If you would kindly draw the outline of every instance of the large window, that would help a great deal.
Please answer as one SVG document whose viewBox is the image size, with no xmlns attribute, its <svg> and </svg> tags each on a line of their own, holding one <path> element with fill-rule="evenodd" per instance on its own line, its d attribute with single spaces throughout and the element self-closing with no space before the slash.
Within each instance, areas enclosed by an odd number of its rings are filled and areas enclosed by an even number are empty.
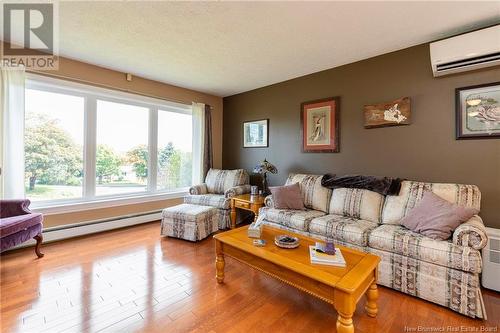
<svg viewBox="0 0 500 333">
<path fill-rule="evenodd" d="M 189 186 L 192 181 L 192 119 L 191 114 L 175 113 L 160 109 L 158 113 L 158 157 L 157 180 L 158 188 L 163 189 L 171 189 Z"/>
<path fill-rule="evenodd" d="M 83 163 L 84 125 L 84 98 L 75 96 L 32 89 L 27 89 L 25 93 L 26 99 L 25 107 L 26 111 L 25 128 L 25 185 L 26 196 L 33 201 L 63 199 L 81 198 L 83 194 Z"/>
<path fill-rule="evenodd" d="M 194 173 L 192 160 L 193 120 L 191 106 L 57 80 L 33 78 L 28 81 L 26 91 L 25 162 L 25 177 L 26 197 L 41 205 L 65 201 L 71 202 L 101 200 L 107 198 L 126 197 L 184 190 L 191 185 Z"/>
<path fill-rule="evenodd" d="M 147 190 L 148 162 L 148 109 L 143 107 L 106 101 L 97 100 L 97 137 L 96 160 L 96 195 L 106 195 L 145 191 Z"/>
</svg>

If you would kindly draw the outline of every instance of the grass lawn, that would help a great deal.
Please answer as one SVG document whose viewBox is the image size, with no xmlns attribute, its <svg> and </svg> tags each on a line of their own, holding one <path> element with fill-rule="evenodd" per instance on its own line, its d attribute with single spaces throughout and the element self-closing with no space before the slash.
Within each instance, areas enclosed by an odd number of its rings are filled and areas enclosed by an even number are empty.
<svg viewBox="0 0 500 333">
<path fill-rule="evenodd" d="M 73 199 L 82 197 L 83 186 L 77 186 L 53 185 L 36 184 L 35 189 L 31 192 L 27 186 L 25 189 L 26 197 L 33 201 L 64 199 Z M 130 183 L 117 182 L 115 183 L 101 184 L 96 186 L 96 195 L 107 195 L 124 193 L 141 192 L 146 190 L 146 185 Z"/>
<path fill-rule="evenodd" d="M 28 187 L 26 187 L 26 197 L 33 201 L 45 200 L 64 199 L 69 199 L 74 198 L 81 197 L 82 193 L 82 187 L 80 186 L 49 185 L 36 184 L 34 190 L 30 191 Z"/>
</svg>

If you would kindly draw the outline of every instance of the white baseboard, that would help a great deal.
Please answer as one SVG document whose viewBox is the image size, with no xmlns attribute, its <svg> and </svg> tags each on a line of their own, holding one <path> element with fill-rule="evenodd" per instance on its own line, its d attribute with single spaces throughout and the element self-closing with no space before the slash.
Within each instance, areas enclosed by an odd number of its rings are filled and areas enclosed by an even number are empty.
<svg viewBox="0 0 500 333">
<path fill-rule="evenodd" d="M 131 226 L 156 221 L 161 219 L 161 212 L 152 212 L 139 215 L 133 215 L 117 217 L 113 219 L 91 221 L 87 222 L 64 226 L 48 228 L 43 230 L 43 243 L 61 240 L 80 236 Z M 21 248 L 35 245 L 35 240 L 31 240 L 12 248 L 13 249 Z"/>
</svg>

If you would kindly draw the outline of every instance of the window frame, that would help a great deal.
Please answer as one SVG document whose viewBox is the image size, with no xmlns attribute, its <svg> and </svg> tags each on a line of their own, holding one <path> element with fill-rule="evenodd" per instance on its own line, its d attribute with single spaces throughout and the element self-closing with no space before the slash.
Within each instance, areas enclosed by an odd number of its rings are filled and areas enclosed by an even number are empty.
<svg viewBox="0 0 500 333">
<path fill-rule="evenodd" d="M 33 201 L 31 207 L 37 210 L 46 213 L 64 212 L 74 210 L 82 210 L 151 201 L 162 200 L 181 197 L 187 194 L 189 186 L 173 189 L 157 189 L 158 122 L 158 112 L 172 112 L 193 115 L 191 105 L 184 104 L 111 89 L 28 73 L 25 88 L 80 97 L 84 98 L 83 139 L 83 168 L 82 197 L 70 199 L 57 199 Z M 96 160 L 97 138 L 97 100 L 107 101 L 146 108 L 148 113 L 148 173 L 146 190 L 122 194 L 96 195 Z"/>
</svg>

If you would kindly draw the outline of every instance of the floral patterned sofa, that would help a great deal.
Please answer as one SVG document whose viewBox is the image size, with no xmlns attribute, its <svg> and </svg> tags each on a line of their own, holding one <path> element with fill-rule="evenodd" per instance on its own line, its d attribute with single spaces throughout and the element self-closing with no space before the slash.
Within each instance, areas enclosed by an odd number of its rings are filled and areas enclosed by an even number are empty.
<svg viewBox="0 0 500 333">
<path fill-rule="evenodd" d="M 189 189 L 189 195 L 184 198 L 184 203 L 218 208 L 219 218 L 219 229 L 225 229 L 231 227 L 230 214 L 230 200 L 233 196 L 250 192 L 249 176 L 246 170 L 242 169 L 228 170 L 210 169 L 206 175 L 205 182 L 199 185 L 193 186 Z"/>
<path fill-rule="evenodd" d="M 274 209 L 271 195 L 266 198 L 266 206 L 260 209 L 259 220 L 268 225 L 322 239 L 333 238 L 336 243 L 376 254 L 382 258 L 379 268 L 379 284 L 442 305 L 467 316 L 482 318 L 486 317 L 480 287 L 479 274 L 482 268 L 482 261 L 480 251 L 487 243 L 487 238 L 482 220 L 476 215 L 455 230 L 451 239 L 444 241 L 435 240 L 411 231 L 400 225 L 399 221 L 411 210 L 422 197 L 424 191 L 428 190 L 455 204 L 480 209 L 480 190 L 474 185 L 445 184 L 410 181 L 403 181 L 399 195 L 385 197 L 369 190 L 340 188 L 333 191 L 321 186 L 321 175 L 289 174 L 286 184 L 299 183 L 306 208 L 305 211 Z"/>
</svg>

